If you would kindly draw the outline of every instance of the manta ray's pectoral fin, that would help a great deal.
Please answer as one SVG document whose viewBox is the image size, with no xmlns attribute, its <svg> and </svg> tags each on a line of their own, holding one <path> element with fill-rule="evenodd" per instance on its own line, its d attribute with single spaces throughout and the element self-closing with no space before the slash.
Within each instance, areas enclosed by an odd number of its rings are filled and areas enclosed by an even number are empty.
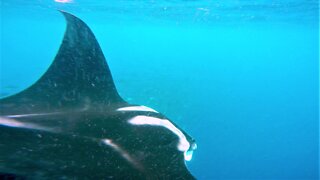
<svg viewBox="0 0 320 180">
<path fill-rule="evenodd" d="M 17 94 L 0 100 L 0 115 L 17 113 L 23 109 L 23 113 L 32 113 L 48 111 L 57 111 L 61 109 L 92 108 L 98 107 L 97 104 L 105 106 L 119 104 L 119 107 L 126 103 L 119 95 L 114 84 L 110 71 L 100 47 L 94 35 L 87 25 L 83 21 L 68 13 L 61 11 L 67 22 L 67 26 L 61 46 L 53 62 L 46 72 L 35 84 L 23 91 Z"/>
</svg>

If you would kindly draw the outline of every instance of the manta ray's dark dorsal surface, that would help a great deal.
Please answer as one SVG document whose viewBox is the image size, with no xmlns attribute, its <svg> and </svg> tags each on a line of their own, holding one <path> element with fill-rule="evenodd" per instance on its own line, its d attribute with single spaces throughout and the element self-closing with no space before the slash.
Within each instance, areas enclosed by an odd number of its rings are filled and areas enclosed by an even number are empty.
<svg viewBox="0 0 320 180">
<path fill-rule="evenodd" d="M 67 179 L 72 178 L 81 179 L 85 178 L 96 179 L 194 179 L 185 166 L 185 159 L 190 159 L 192 152 L 196 147 L 194 140 L 164 116 L 153 109 L 144 106 L 130 105 L 119 96 L 106 61 L 97 41 L 88 26 L 78 18 L 66 12 L 62 12 L 67 21 L 67 28 L 60 49 L 53 62 L 47 71 L 34 85 L 15 95 L 0 99 L 0 178 L 22 178 L 39 179 L 43 178 L 50 179 L 62 178 Z"/>
</svg>

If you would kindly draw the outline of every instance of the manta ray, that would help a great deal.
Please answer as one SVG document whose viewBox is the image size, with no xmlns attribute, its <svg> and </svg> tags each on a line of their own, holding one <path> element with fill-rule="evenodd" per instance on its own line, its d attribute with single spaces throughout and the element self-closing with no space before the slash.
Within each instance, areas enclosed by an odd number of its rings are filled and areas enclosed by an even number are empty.
<svg viewBox="0 0 320 180">
<path fill-rule="evenodd" d="M 14 95 L 6 97 L 0 100 L 0 178 L 53 179 L 194 179 L 193 175 L 187 169 L 185 161 L 191 159 L 192 153 L 196 146 L 195 140 L 162 114 L 151 108 L 145 106 L 130 104 L 119 95 L 106 60 L 100 47 L 90 28 L 81 20 L 68 12 L 60 11 L 66 19 L 67 25 L 62 43 L 54 60 L 48 69 L 41 78 L 28 88 Z"/>
</svg>

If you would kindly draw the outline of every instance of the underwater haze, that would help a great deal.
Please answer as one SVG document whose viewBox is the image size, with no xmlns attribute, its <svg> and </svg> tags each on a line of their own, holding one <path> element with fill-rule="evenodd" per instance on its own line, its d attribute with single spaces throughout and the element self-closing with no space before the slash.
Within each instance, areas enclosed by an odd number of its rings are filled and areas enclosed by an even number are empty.
<svg viewBox="0 0 320 180">
<path fill-rule="evenodd" d="M 187 163 L 189 170 L 198 179 L 319 179 L 319 13 L 319 2 L 315 0 L 242 0 L 139 0 L 110 0 L 106 1 L 90 0 L 35 0 L 31 1 L 15 0 L 1 0 L 0 73 L 0 97 L 12 95 L 30 86 L 45 72 L 53 60 L 62 40 L 66 25 L 63 17 L 56 9 L 69 12 L 79 17 L 91 27 L 106 57 L 118 90 L 122 97 L 130 103 L 147 105 L 163 113 L 196 139 L 198 147 L 191 161 Z"/>
</svg>

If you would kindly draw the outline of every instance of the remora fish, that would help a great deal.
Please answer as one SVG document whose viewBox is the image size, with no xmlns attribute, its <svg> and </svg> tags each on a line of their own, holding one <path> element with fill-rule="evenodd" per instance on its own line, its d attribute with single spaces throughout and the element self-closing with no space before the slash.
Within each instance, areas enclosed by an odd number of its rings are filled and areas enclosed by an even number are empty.
<svg viewBox="0 0 320 180">
<path fill-rule="evenodd" d="M 163 115 L 148 107 L 129 104 L 120 97 L 115 86 L 109 69 L 103 54 L 93 33 L 85 23 L 76 17 L 66 12 L 62 12 L 67 22 L 67 28 L 60 48 L 53 62 L 46 72 L 35 84 L 18 94 L 4 98 L 0 100 L 0 172 L 2 178 L 51 178 L 134 179 L 194 179 L 186 167 L 185 161 L 191 158 L 192 152 L 196 147 L 195 141 L 188 135 Z"/>
</svg>

